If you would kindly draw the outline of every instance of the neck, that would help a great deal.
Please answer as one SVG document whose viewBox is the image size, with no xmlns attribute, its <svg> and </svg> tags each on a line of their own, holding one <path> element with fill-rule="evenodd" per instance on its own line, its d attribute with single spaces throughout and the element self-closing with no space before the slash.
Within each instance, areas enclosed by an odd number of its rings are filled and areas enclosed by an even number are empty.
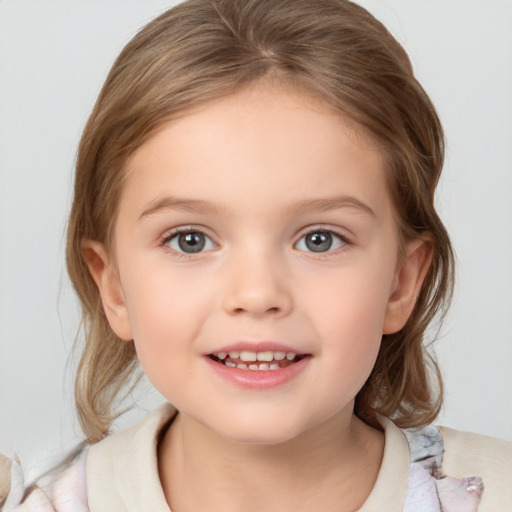
<svg viewBox="0 0 512 512">
<path fill-rule="evenodd" d="M 172 512 L 188 512 L 200 510 L 207 512 L 256 511 L 297 512 L 318 509 L 328 512 L 340 512 L 359 509 L 369 494 L 376 480 L 383 454 L 383 434 L 366 425 L 353 415 L 339 415 L 287 442 L 270 445 L 243 444 L 225 439 L 185 415 L 179 414 L 163 438 L 159 448 L 159 472 L 165 494 Z"/>
</svg>

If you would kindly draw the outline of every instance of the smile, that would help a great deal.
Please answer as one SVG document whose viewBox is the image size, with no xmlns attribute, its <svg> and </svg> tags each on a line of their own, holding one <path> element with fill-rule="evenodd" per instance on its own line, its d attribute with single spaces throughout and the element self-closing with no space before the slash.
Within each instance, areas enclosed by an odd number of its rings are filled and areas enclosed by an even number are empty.
<svg viewBox="0 0 512 512">
<path fill-rule="evenodd" d="M 240 341 L 224 347 L 220 347 L 212 352 L 204 354 L 204 359 L 211 370 L 224 380 L 239 387 L 254 390 L 267 390 L 281 387 L 299 377 L 310 365 L 313 358 L 313 354 L 301 352 L 294 348 L 274 341 L 261 341 L 255 342 Z"/>
<path fill-rule="evenodd" d="M 220 352 L 208 355 L 212 360 L 227 367 L 245 370 L 270 371 L 283 369 L 301 360 L 303 356 L 293 352 L 277 351 L 262 351 L 258 352 L 245 350 L 240 351 Z"/>
</svg>

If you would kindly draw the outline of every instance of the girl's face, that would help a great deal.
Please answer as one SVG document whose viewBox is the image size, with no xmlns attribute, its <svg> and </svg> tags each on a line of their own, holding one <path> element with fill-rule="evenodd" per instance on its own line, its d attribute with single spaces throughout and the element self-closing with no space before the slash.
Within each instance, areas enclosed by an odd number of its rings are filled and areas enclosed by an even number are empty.
<svg viewBox="0 0 512 512">
<path fill-rule="evenodd" d="M 381 153 L 322 103 L 282 88 L 260 84 L 210 103 L 169 124 L 135 152 L 129 162 L 115 229 L 115 264 L 98 245 L 91 244 L 102 262 L 93 270 L 112 327 L 122 339 L 133 339 L 143 368 L 151 382 L 186 418 L 230 440 L 270 444 L 285 441 L 327 422 L 352 416 L 354 398 L 368 377 L 376 359 L 382 335 L 402 328 L 414 301 L 424 256 L 416 243 L 408 246 L 409 257 L 404 266 L 398 264 L 398 233 L 386 187 Z"/>
</svg>

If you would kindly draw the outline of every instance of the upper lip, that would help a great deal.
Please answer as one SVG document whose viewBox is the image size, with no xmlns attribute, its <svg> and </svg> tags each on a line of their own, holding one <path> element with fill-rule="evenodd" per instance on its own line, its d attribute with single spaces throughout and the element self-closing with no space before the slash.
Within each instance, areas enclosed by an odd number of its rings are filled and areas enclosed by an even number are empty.
<svg viewBox="0 0 512 512">
<path fill-rule="evenodd" d="M 241 341 L 226 345 L 209 352 L 206 355 L 221 353 L 248 351 L 255 352 L 280 352 L 293 353 L 299 355 L 304 355 L 305 353 L 298 349 L 282 343 L 271 341 L 260 341 L 256 342 L 252 341 Z"/>
</svg>

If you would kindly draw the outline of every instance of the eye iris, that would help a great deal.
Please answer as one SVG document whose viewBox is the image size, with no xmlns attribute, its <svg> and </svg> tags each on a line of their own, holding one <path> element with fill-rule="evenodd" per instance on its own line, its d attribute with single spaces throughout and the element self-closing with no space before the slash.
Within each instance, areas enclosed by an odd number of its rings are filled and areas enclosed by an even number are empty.
<svg viewBox="0 0 512 512">
<path fill-rule="evenodd" d="M 181 250 L 188 253 L 193 253 L 200 252 L 204 248 L 205 244 L 205 237 L 200 233 L 192 232 L 179 235 L 178 244 Z"/>
<path fill-rule="evenodd" d="M 308 235 L 306 237 L 305 243 L 309 250 L 313 252 L 322 252 L 326 251 L 330 249 L 332 244 L 332 235 L 327 232 L 316 232 Z"/>
</svg>

